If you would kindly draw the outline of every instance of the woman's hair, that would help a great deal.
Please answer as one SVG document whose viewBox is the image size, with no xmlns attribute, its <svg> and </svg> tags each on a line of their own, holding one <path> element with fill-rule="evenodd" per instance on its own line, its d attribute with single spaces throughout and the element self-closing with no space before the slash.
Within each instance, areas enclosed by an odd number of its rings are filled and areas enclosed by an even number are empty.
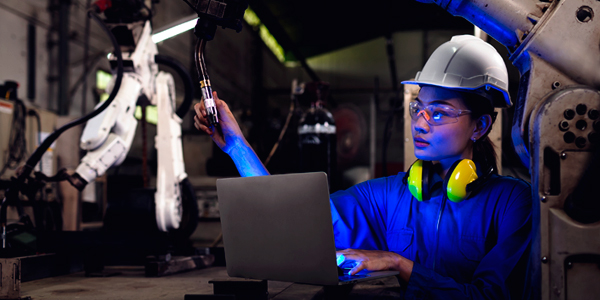
<svg viewBox="0 0 600 300">
<path fill-rule="evenodd" d="M 471 111 L 470 117 L 474 120 L 476 120 L 480 117 L 487 114 L 491 116 L 492 120 L 492 123 L 487 131 L 482 138 L 478 139 L 474 144 L 473 149 L 473 161 L 479 164 L 482 168 L 486 171 L 489 167 L 493 167 L 493 173 L 498 174 L 497 162 L 497 156 L 494 145 L 488 135 L 492 128 L 496 115 L 491 101 L 485 97 L 478 94 L 466 92 L 461 92 L 465 106 Z"/>
</svg>

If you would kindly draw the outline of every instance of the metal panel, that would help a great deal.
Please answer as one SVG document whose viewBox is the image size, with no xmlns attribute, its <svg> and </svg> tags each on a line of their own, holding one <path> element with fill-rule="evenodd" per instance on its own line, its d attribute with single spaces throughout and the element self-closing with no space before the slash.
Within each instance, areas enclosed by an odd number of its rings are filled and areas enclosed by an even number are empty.
<svg viewBox="0 0 600 300">
<path fill-rule="evenodd" d="M 541 299 L 566 299 L 565 280 L 569 260 L 585 254 L 600 255 L 600 240 L 594 237 L 600 236 L 600 222 L 585 224 L 576 220 L 565 212 L 565 204 L 577 189 L 584 173 L 592 160 L 593 148 L 594 144 L 589 141 L 589 137 L 594 131 L 589 113 L 591 109 L 600 110 L 600 93 L 592 88 L 581 86 L 559 89 L 537 105 L 534 111 L 530 127 L 532 156 L 533 186 L 534 202 L 534 229 L 539 247 L 534 244 L 533 258 L 534 274 L 541 274 Z M 577 272 L 569 271 L 571 275 L 569 283 L 571 287 L 585 283 L 576 283 L 571 279 L 588 276 L 598 281 L 598 272 L 582 275 L 590 269 L 578 267 Z M 573 118 L 565 118 L 566 110 L 576 111 L 579 105 L 586 105 L 586 112 L 577 113 Z M 585 201 L 593 201 L 593 195 L 586 195 Z M 584 260 L 580 263 L 593 263 L 593 260 Z M 567 138 L 568 134 L 573 134 L 573 141 Z M 585 122 L 588 126 L 579 126 L 580 122 Z M 585 143 L 576 143 L 576 138 Z M 538 261 L 542 260 L 541 267 Z M 568 123 L 559 127 L 564 122 Z"/>
<path fill-rule="evenodd" d="M 0 259 L 1 282 L 0 291 L 0 299 L 20 299 L 21 271 L 21 260 L 18 258 L 9 258 L 7 259 Z"/>
</svg>

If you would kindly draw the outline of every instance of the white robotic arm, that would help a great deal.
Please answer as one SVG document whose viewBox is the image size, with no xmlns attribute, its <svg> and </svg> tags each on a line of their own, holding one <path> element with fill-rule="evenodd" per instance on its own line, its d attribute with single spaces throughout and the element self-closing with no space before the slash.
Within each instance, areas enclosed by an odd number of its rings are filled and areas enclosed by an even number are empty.
<svg viewBox="0 0 600 300">
<path fill-rule="evenodd" d="M 83 130 L 80 147 L 88 152 L 75 172 L 87 182 L 91 182 L 97 177 L 103 175 L 109 167 L 122 163 L 131 146 L 137 124 L 134 116 L 136 104 L 140 97 L 145 96 L 149 99 L 155 98 L 155 82 L 158 69 L 154 61 L 154 57 L 158 52 L 156 46 L 151 40 L 151 29 L 150 24 L 147 20 L 139 33 L 138 40 L 135 50 L 129 53 L 124 52 L 123 59 L 130 62 L 133 67 L 126 70 L 124 74 L 122 84 L 114 101 L 105 111 L 89 121 Z M 139 31 L 140 23 L 129 24 L 132 33 Z"/>
<path fill-rule="evenodd" d="M 160 230 L 167 231 L 170 229 L 177 229 L 181 221 L 182 211 L 182 204 L 180 184 L 187 176 L 184 169 L 183 154 L 181 136 L 181 119 L 175 114 L 174 107 L 175 102 L 174 83 L 171 75 L 160 71 L 156 79 L 156 102 L 158 113 L 157 134 L 155 140 L 155 145 L 158 155 L 157 186 L 155 197 L 157 224 Z"/>
<path fill-rule="evenodd" d="M 134 117 L 135 106 L 136 102 L 140 95 L 141 86 L 138 80 L 136 80 L 132 74 L 126 73 L 123 77 L 122 85 L 114 101 L 105 111 L 89 121 L 86 125 L 82 134 L 80 147 L 88 152 L 75 171 L 87 182 L 92 182 L 95 178 L 103 175 L 109 167 L 122 163 L 130 148 L 135 132 L 137 121 Z"/>
<path fill-rule="evenodd" d="M 87 123 L 81 138 L 81 149 L 89 150 L 76 170 L 76 175 L 84 183 L 76 188 L 82 189 L 85 185 L 106 172 L 108 168 L 119 165 L 123 162 L 130 148 L 136 131 L 137 121 L 134 116 L 137 100 L 144 95 L 152 104 L 157 105 L 159 116 L 157 126 L 156 146 L 158 153 L 158 165 L 157 188 L 155 196 L 156 215 L 158 228 L 163 231 L 167 231 L 178 228 L 181 221 L 182 211 L 180 184 L 187 177 L 184 168 L 181 139 L 181 120 L 175 113 L 175 91 L 173 78 L 170 74 L 159 71 L 155 60 L 157 53 L 156 45 L 151 41 L 151 29 L 150 24 L 147 20 L 144 24 L 136 23 L 129 25 L 132 32 L 139 32 L 136 48 L 133 52 L 124 54 L 124 61 L 130 61 L 133 68 L 127 69 L 123 77 L 122 83 L 117 95 L 110 107 Z"/>
</svg>

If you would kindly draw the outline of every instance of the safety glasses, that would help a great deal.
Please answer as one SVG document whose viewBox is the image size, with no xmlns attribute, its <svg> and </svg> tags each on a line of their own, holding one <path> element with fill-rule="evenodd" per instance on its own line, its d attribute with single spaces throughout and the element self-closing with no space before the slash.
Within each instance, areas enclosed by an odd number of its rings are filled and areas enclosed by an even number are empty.
<svg viewBox="0 0 600 300">
<path fill-rule="evenodd" d="M 436 104 L 424 105 L 418 101 L 411 101 L 409 104 L 409 112 L 412 120 L 416 121 L 421 114 L 422 114 L 428 124 L 434 126 L 446 124 L 454 123 L 458 122 L 458 117 L 472 112 L 469 110 L 457 110 L 450 106 L 442 104 Z"/>
</svg>

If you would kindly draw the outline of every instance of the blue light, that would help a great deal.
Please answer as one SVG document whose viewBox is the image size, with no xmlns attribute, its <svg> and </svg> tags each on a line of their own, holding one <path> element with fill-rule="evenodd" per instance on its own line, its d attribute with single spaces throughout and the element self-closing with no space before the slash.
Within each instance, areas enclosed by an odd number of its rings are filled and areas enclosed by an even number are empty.
<svg viewBox="0 0 600 300">
<path fill-rule="evenodd" d="M 234 142 L 234 144 L 227 152 L 234 162 L 238 171 L 242 177 L 259 176 L 263 176 L 270 175 L 258 157 L 254 152 L 251 147 L 243 143 Z"/>
</svg>

